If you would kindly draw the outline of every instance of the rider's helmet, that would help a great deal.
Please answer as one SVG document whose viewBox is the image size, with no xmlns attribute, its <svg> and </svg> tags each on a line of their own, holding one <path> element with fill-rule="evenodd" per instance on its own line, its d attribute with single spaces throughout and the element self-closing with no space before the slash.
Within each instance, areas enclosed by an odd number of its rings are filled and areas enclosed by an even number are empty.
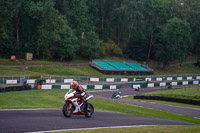
<svg viewBox="0 0 200 133">
<path fill-rule="evenodd" d="M 71 81 L 71 86 L 72 90 L 75 90 L 77 88 L 78 84 L 78 82 L 77 81 L 73 81 L 72 83 Z"/>
</svg>

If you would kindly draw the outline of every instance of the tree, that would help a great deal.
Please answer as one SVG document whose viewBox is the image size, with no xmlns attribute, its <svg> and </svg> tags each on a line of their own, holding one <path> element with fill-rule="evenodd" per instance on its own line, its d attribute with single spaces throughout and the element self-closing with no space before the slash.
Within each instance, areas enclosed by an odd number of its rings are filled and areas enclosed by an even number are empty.
<svg viewBox="0 0 200 133">
<path fill-rule="evenodd" d="M 80 47 L 78 44 L 78 40 L 73 31 L 66 23 L 66 21 L 65 17 L 61 16 L 60 15 L 59 19 L 57 19 L 58 26 L 60 26 L 58 33 L 60 37 L 60 41 L 59 39 L 58 44 L 56 47 L 58 47 L 58 50 L 55 52 L 59 54 L 54 56 L 56 57 L 57 55 L 60 60 L 66 59 L 72 59 L 76 57 L 76 52 L 79 51 L 79 47 Z"/>
<path fill-rule="evenodd" d="M 11 54 L 14 54 L 14 50 L 16 47 L 16 45 L 14 43 L 14 37 L 12 33 L 13 29 L 12 24 L 13 13 L 12 8 L 12 3 L 4 1 L 5 0 L 0 0 L 0 57 L 6 57 Z"/>
<path fill-rule="evenodd" d="M 67 16 L 69 26 L 75 31 L 77 37 L 80 38 L 81 38 L 82 33 L 86 31 L 89 26 L 88 25 L 88 16 L 87 18 L 88 13 L 88 9 L 87 4 L 86 5 L 87 0 L 57 0 L 56 3 L 57 6 L 56 7 L 62 14 Z"/>
<path fill-rule="evenodd" d="M 31 2 L 30 6 L 29 15 L 33 20 L 38 22 L 36 28 L 36 34 L 33 35 L 37 47 L 36 51 L 36 55 L 41 56 L 44 58 L 51 58 L 56 57 L 62 60 L 63 59 L 71 59 L 75 57 L 75 52 L 77 52 L 79 46 L 77 44 L 77 39 L 70 27 L 67 24 L 66 17 L 60 15 L 58 11 L 54 8 L 55 3 L 51 0 L 40 0 L 42 1 L 35 2 Z"/>
<path fill-rule="evenodd" d="M 29 4 L 29 0 L 19 0 L 21 1 L 15 0 L 11 1 L 1 0 L 0 3 L 0 9 L 1 11 L 0 16 L 1 24 L 0 24 L 2 35 L 4 42 L 2 42 L 0 48 L 2 45 L 3 51 L 1 52 L 3 56 L 6 56 L 12 54 L 19 55 L 21 54 L 23 50 L 22 50 L 24 46 L 23 45 L 23 35 L 22 37 L 23 29 L 24 25 L 27 25 L 23 23 L 26 18 L 26 14 L 25 9 L 27 5 L 28 2 Z M 6 54 L 5 52 L 6 50 Z"/>
<path fill-rule="evenodd" d="M 200 1 L 194 0 L 187 0 L 189 1 L 185 1 L 184 6 L 186 11 L 185 12 L 186 16 L 186 20 L 190 23 L 191 29 L 191 34 L 194 46 L 192 50 L 193 53 L 199 57 L 200 57 L 200 24 L 199 26 L 200 22 Z"/>
<path fill-rule="evenodd" d="M 101 57 L 101 56 L 103 52 L 102 49 L 103 51 L 102 43 L 99 39 L 97 34 L 94 33 L 96 32 L 87 32 L 84 39 L 83 40 L 83 41 L 80 48 L 80 55 L 83 57 L 90 59 L 92 59 Z"/>
<path fill-rule="evenodd" d="M 160 42 L 157 46 L 156 55 L 156 59 L 163 64 L 163 70 L 168 64 L 169 66 L 169 62 L 175 59 L 179 59 L 181 63 L 184 60 L 187 54 L 189 46 L 191 46 L 190 26 L 189 23 L 184 20 L 179 19 L 175 17 L 171 19 L 170 19 L 164 27 L 163 30 L 162 34 L 161 32 Z"/>
<path fill-rule="evenodd" d="M 162 61 L 161 56 L 168 49 L 167 45 L 164 49 L 164 45 L 170 42 L 183 45 L 177 46 L 177 49 L 181 49 L 176 54 L 176 56 L 171 57 L 172 55 L 168 56 L 166 60 L 167 64 L 174 59 L 178 59 L 177 55 L 184 58 L 179 58 L 181 63 L 184 59 L 188 50 L 198 56 L 200 56 L 200 24 L 200 0 L 11 0 L 0 0 L 0 57 L 8 57 L 8 55 L 13 54 L 24 58 L 24 52 L 32 52 L 35 58 L 40 58 L 69 59 L 74 58 L 76 54 L 80 51 L 79 56 L 83 56 L 86 58 L 96 58 L 103 55 L 118 56 L 128 55 L 130 58 L 149 61 L 151 59 L 155 59 Z M 182 31 L 185 35 L 185 39 L 191 34 L 192 42 L 194 43 L 194 47 L 192 47 L 191 39 L 184 41 L 177 35 L 178 39 L 166 38 L 172 33 L 166 29 L 167 26 L 172 29 L 172 23 L 166 21 L 176 17 L 180 19 L 182 22 L 176 21 L 182 26 Z M 190 25 L 191 31 L 189 34 L 187 23 L 181 23 L 186 20 Z M 94 53 L 94 49 L 98 49 L 98 53 Z M 184 44 L 188 40 L 188 45 Z M 82 48 L 86 52 L 82 53 Z M 181 38 L 184 35 L 180 34 Z M 111 44 L 108 42 L 114 42 Z M 182 42 L 177 42 L 178 40 Z"/>
<path fill-rule="evenodd" d="M 105 45 L 106 51 L 105 52 L 107 53 L 104 53 L 108 56 L 122 57 L 123 56 L 123 52 L 122 52 L 121 48 L 119 48 L 117 44 L 116 44 L 112 41 L 111 40 L 107 43 L 105 43 L 106 47 Z"/>
<path fill-rule="evenodd" d="M 148 42 L 148 46 L 147 61 L 147 65 L 150 59 L 150 55 L 152 55 L 152 51 L 153 47 L 156 43 L 156 39 L 157 40 L 161 30 L 161 28 L 166 21 L 167 17 L 166 10 L 167 10 L 166 5 L 163 0 L 153 0 L 149 1 L 146 1 L 144 5 L 144 12 L 143 10 L 144 18 L 145 32 L 142 34 L 146 34 L 146 38 Z"/>
<path fill-rule="evenodd" d="M 115 43 L 120 44 L 117 42 L 118 40 L 116 33 L 117 28 L 120 26 L 118 22 L 117 23 L 119 17 L 115 10 L 115 9 L 119 7 L 121 3 L 121 0 L 88 0 L 87 2 L 89 14 L 89 18 L 92 22 L 92 23 L 96 28 L 96 32 L 102 40 L 106 41 L 110 40 L 110 39 L 115 41 Z"/>
<path fill-rule="evenodd" d="M 141 29 L 139 30 L 138 30 L 137 34 L 132 35 L 132 36 L 129 42 L 126 50 L 126 54 L 129 58 L 137 60 L 145 60 L 146 58 L 146 54 L 148 49 L 147 48 L 148 44 L 145 34 L 144 35 L 142 31 L 145 31 Z"/>
</svg>

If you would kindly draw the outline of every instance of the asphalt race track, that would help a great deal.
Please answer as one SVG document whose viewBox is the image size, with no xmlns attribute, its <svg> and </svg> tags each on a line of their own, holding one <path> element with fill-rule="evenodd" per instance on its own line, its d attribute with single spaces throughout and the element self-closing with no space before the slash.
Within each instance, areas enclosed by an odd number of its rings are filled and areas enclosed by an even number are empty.
<svg viewBox="0 0 200 133">
<path fill-rule="evenodd" d="M 174 113 L 178 114 L 183 115 L 194 117 L 200 119 L 200 109 L 194 108 L 183 107 L 170 105 L 167 105 L 156 103 L 145 102 L 133 100 L 124 100 L 118 99 L 120 100 L 115 100 L 115 101 L 124 103 L 129 104 L 130 104 L 142 107 L 149 108 L 162 111 Z"/>
<path fill-rule="evenodd" d="M 145 125 L 190 125 L 187 123 L 179 122 L 167 120 L 151 118 L 129 115 L 115 113 L 107 112 L 98 112 L 97 110 L 92 118 L 86 118 L 85 116 L 81 115 L 73 116 L 70 118 L 65 118 L 62 113 L 61 109 L 42 109 L 40 110 L 1 110 L 0 113 L 0 132 L 11 132 L 15 133 L 24 132 L 35 132 L 39 131 L 60 130 L 72 129 L 83 128 L 108 127 L 117 126 L 124 126 Z"/>
<path fill-rule="evenodd" d="M 15 110 L 0 110 L 0 132 L 11 132 L 15 133 L 24 132 L 35 132 L 48 131 L 77 129 L 88 128 L 97 128 L 110 127 L 125 126 L 158 125 L 191 125 L 190 123 L 186 123 L 180 122 L 161 119 L 152 118 L 130 115 L 116 113 L 106 112 L 95 111 L 92 118 L 87 118 L 83 115 L 74 115 L 70 118 L 65 118 L 62 113 L 62 109 L 21 109 Z M 187 108 L 174 106 L 144 102 L 135 101 L 131 100 L 125 100 L 117 99 L 113 101 L 121 102 L 134 105 L 139 106 L 161 110 L 190 116 L 200 118 L 200 109 Z M 134 89 L 131 89 L 130 85 L 124 85 L 120 90 L 122 93 L 122 95 L 137 95 L 139 94 L 157 90 L 161 89 L 150 88 L 146 89 L 140 89 L 140 91 L 134 91 Z M 98 91 L 88 92 L 98 98 L 104 98 L 102 99 L 112 100 L 111 96 L 114 92 L 118 92 L 118 90 L 114 90 L 112 91 Z"/>
<path fill-rule="evenodd" d="M 141 91 L 134 91 L 134 89 L 129 89 L 131 88 L 124 87 L 124 88 L 119 90 L 119 91 L 102 91 L 98 92 L 99 91 L 93 92 L 90 93 L 94 95 L 94 96 L 98 98 L 102 98 L 108 100 L 112 100 L 117 102 L 121 102 L 124 103 L 138 106 L 152 109 L 159 110 L 167 112 L 176 113 L 176 114 L 185 115 L 193 117 L 200 119 L 200 109 L 194 108 L 183 107 L 177 106 L 168 105 L 164 104 L 154 103 L 140 101 L 132 100 L 113 99 L 111 99 L 111 97 L 114 92 L 118 92 L 120 91 L 123 94 L 121 95 L 136 95 L 149 92 L 158 90 L 162 90 L 163 89 L 153 88 L 143 88 L 139 90 Z"/>
</svg>

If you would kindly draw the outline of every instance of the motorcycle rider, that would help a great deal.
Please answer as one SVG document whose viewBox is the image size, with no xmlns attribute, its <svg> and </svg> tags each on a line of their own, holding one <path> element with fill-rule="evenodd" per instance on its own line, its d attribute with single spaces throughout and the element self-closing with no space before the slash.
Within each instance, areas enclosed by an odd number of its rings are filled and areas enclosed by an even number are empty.
<svg viewBox="0 0 200 133">
<path fill-rule="evenodd" d="M 71 86 L 72 90 L 76 91 L 76 93 L 75 97 L 79 98 L 84 102 L 86 102 L 87 93 L 85 92 L 83 87 L 80 85 L 79 85 L 77 81 L 73 81 L 72 83 L 71 81 Z"/>
<path fill-rule="evenodd" d="M 117 92 L 119 93 L 113 93 L 112 97 L 110 98 L 117 99 L 121 97 L 121 92 Z"/>
</svg>

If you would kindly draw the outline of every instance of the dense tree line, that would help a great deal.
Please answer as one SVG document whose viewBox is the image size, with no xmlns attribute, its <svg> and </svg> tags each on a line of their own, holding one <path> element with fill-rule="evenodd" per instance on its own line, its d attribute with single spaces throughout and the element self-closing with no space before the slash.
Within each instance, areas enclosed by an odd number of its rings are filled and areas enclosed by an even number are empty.
<svg viewBox="0 0 200 133">
<path fill-rule="evenodd" d="M 72 59 L 78 56 L 90 59 L 96 58 L 100 58 L 108 56 L 124 56 L 138 60 L 145 60 L 148 62 L 151 58 L 166 66 L 173 60 L 178 59 L 183 62 L 188 53 L 198 56 L 200 55 L 200 1 L 196 0 L 0 0 L 0 57 L 8 57 L 12 54 L 22 57 L 27 52 L 32 52 L 36 58 L 58 59 L 61 60 Z"/>
</svg>

